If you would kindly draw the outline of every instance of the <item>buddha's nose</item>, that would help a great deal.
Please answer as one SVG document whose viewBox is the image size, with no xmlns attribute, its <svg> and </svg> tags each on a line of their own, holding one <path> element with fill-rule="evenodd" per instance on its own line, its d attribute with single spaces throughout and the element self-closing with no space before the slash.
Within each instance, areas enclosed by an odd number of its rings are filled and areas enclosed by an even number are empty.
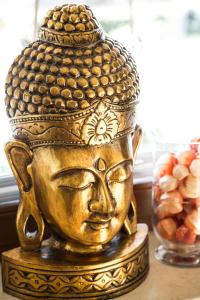
<svg viewBox="0 0 200 300">
<path fill-rule="evenodd" d="M 102 182 L 100 182 L 94 194 L 92 199 L 89 204 L 89 209 L 92 213 L 93 212 L 101 214 L 106 214 L 113 215 L 115 209 L 116 203 L 109 191 L 108 187 L 107 187 L 106 183 Z"/>
</svg>

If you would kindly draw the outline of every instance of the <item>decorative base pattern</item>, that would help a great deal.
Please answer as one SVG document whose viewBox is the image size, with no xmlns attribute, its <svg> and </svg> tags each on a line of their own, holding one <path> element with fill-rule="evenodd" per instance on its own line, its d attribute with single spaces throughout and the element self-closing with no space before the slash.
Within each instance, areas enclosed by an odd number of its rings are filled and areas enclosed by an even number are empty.
<svg viewBox="0 0 200 300">
<path fill-rule="evenodd" d="M 138 224 L 137 232 L 134 237 L 125 237 L 118 236 L 112 242 L 110 247 L 106 252 L 93 256 L 88 256 L 69 254 L 62 257 L 62 253 L 53 253 L 48 249 L 43 248 L 40 252 L 23 252 L 20 247 L 3 253 L 2 266 L 3 288 L 5 292 L 23 299 L 68 299 L 108 299 L 116 297 L 126 293 L 135 288 L 144 280 L 148 272 L 148 247 L 147 226 L 143 224 Z"/>
</svg>

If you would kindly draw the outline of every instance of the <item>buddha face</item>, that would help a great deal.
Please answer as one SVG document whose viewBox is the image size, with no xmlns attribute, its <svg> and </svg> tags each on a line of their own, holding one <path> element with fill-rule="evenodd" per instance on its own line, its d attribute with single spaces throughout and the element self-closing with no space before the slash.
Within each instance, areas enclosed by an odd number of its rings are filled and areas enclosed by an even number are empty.
<svg viewBox="0 0 200 300">
<path fill-rule="evenodd" d="M 39 147 L 34 150 L 32 165 L 32 173 L 37 202 L 44 217 L 51 227 L 62 239 L 67 240 L 69 239 L 80 244 L 91 246 L 104 244 L 110 241 L 117 233 L 121 229 L 128 211 L 133 194 L 133 153 L 132 149 L 131 136 L 127 136 L 112 143 L 100 146 L 84 147 L 59 147 L 53 146 L 43 147 Z"/>
</svg>

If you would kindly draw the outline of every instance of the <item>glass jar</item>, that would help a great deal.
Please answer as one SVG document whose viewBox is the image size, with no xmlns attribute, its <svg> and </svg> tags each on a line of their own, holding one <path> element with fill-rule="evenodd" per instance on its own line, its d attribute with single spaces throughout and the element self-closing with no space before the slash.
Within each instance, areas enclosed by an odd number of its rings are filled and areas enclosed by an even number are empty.
<svg viewBox="0 0 200 300">
<path fill-rule="evenodd" d="M 200 142 L 200 138 L 195 138 L 189 144 L 173 143 L 156 143 L 154 152 L 153 189 L 153 226 L 154 232 L 161 244 L 155 251 L 155 257 L 159 260 L 171 264 L 181 266 L 200 266 Z"/>
</svg>

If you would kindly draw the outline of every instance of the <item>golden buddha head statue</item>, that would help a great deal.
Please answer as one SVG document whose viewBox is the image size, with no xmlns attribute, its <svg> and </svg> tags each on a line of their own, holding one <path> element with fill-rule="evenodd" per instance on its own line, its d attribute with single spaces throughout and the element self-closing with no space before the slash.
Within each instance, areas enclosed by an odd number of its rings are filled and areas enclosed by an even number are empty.
<svg viewBox="0 0 200 300">
<path fill-rule="evenodd" d="M 6 95 L 5 102 L 12 129 L 14 139 L 6 144 L 5 149 L 10 164 L 19 186 L 21 198 L 17 216 L 17 229 L 20 242 L 23 249 L 30 250 L 39 248 L 42 240 L 45 223 L 49 225 L 57 244 L 64 245 L 65 249 L 77 252 L 92 252 L 100 251 L 124 228 L 128 235 L 135 233 L 136 217 L 136 210 L 133 192 L 133 164 L 141 132 L 135 124 L 135 111 L 139 89 L 139 81 L 135 63 L 126 49 L 118 42 L 106 36 L 89 7 L 85 5 L 73 5 L 69 4 L 57 7 L 49 11 L 39 31 L 39 39 L 28 46 L 22 52 L 14 61 L 9 71 L 6 82 Z M 29 231 L 28 224 L 31 217 L 36 225 L 36 231 Z"/>
</svg>

